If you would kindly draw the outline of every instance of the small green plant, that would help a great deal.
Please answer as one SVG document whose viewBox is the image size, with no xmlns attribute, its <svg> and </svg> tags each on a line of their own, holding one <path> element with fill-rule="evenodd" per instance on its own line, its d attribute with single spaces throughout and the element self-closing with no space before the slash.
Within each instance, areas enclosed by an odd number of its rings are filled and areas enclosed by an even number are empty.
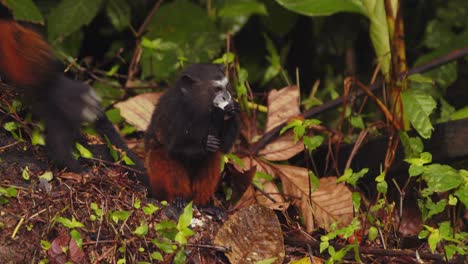
<svg viewBox="0 0 468 264">
<path fill-rule="evenodd" d="M 17 189 L 13 188 L 15 187 L 10 187 L 4 188 L 0 186 L 0 205 L 3 205 L 8 203 L 8 198 L 16 198 L 17 196 Z"/>
<path fill-rule="evenodd" d="M 75 229 L 84 227 L 84 225 L 73 217 L 70 219 L 62 217 L 56 217 L 55 220 L 56 222 L 60 223 L 65 227 L 72 230 L 70 230 L 70 235 L 80 249 L 82 248 L 83 242 L 80 233 Z"/>
</svg>

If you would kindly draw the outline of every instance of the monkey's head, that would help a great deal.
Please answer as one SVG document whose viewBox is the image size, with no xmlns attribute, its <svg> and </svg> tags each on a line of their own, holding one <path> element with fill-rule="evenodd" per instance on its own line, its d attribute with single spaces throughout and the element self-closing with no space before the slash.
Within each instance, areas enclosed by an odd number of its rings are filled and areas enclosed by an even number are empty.
<svg viewBox="0 0 468 264">
<path fill-rule="evenodd" d="M 187 104 L 195 103 L 199 109 L 201 107 L 206 107 L 207 110 L 214 108 L 218 108 L 222 110 L 226 110 L 226 108 L 234 103 L 230 92 L 231 88 L 228 80 L 224 74 L 224 67 L 219 64 L 194 64 L 185 68 L 181 75 L 176 85 L 187 100 Z"/>
</svg>

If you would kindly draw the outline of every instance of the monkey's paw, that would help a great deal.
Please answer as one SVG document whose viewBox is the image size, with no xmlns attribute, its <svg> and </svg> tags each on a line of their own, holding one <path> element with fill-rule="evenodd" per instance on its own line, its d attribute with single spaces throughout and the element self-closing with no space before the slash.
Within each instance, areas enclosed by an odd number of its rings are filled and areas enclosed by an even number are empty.
<svg viewBox="0 0 468 264">
<path fill-rule="evenodd" d="M 211 152 L 215 152 L 220 148 L 221 142 L 217 137 L 212 135 L 208 135 L 207 137 L 206 144 L 206 151 Z"/>
</svg>

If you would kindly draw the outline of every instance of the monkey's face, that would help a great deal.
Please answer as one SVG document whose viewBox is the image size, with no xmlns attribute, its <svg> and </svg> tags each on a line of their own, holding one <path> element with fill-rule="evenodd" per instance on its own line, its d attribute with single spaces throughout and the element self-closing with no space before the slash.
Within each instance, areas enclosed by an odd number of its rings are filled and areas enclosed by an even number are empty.
<svg viewBox="0 0 468 264">
<path fill-rule="evenodd" d="M 186 99 L 186 105 L 191 109 L 195 108 L 200 109 L 206 108 L 206 112 L 210 112 L 213 108 L 225 111 L 231 107 L 234 103 L 230 91 L 231 88 L 228 80 L 225 76 L 223 66 L 215 64 L 194 64 L 187 67 L 184 71 L 181 78 L 179 80 L 177 85 Z"/>
<path fill-rule="evenodd" d="M 221 110 L 225 110 L 226 107 L 233 102 L 232 97 L 228 89 L 228 81 L 226 77 L 224 77 L 220 80 L 212 80 L 211 83 L 212 87 L 213 85 L 214 93 L 214 97 L 212 102 L 214 106 L 221 109 Z"/>
</svg>

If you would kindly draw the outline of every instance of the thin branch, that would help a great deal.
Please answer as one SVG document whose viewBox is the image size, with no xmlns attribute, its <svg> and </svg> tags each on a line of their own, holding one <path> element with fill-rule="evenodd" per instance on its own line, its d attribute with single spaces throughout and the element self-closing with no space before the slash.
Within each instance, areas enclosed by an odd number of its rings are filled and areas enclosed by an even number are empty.
<svg viewBox="0 0 468 264">
<path fill-rule="evenodd" d="M 399 75 L 398 81 L 408 76 L 413 74 L 426 72 L 442 65 L 446 64 L 450 62 L 468 55 L 468 46 L 455 50 L 448 54 L 437 58 L 431 61 L 418 66 L 414 67 L 403 74 Z M 255 144 L 251 146 L 250 151 L 253 155 L 258 154 L 258 151 L 264 147 L 279 135 L 279 133 L 283 127 L 287 125 L 287 122 L 285 122 L 272 129 L 267 133 Z M 323 113 L 341 104 L 344 98 L 340 96 L 339 98 L 329 101 L 319 106 L 313 108 L 301 114 L 305 119 L 310 118 L 318 114 Z M 374 91 L 382 86 L 383 82 L 382 78 L 380 78 L 368 87 L 370 91 Z M 364 94 L 360 89 L 357 94 L 358 96 Z"/>
</svg>

